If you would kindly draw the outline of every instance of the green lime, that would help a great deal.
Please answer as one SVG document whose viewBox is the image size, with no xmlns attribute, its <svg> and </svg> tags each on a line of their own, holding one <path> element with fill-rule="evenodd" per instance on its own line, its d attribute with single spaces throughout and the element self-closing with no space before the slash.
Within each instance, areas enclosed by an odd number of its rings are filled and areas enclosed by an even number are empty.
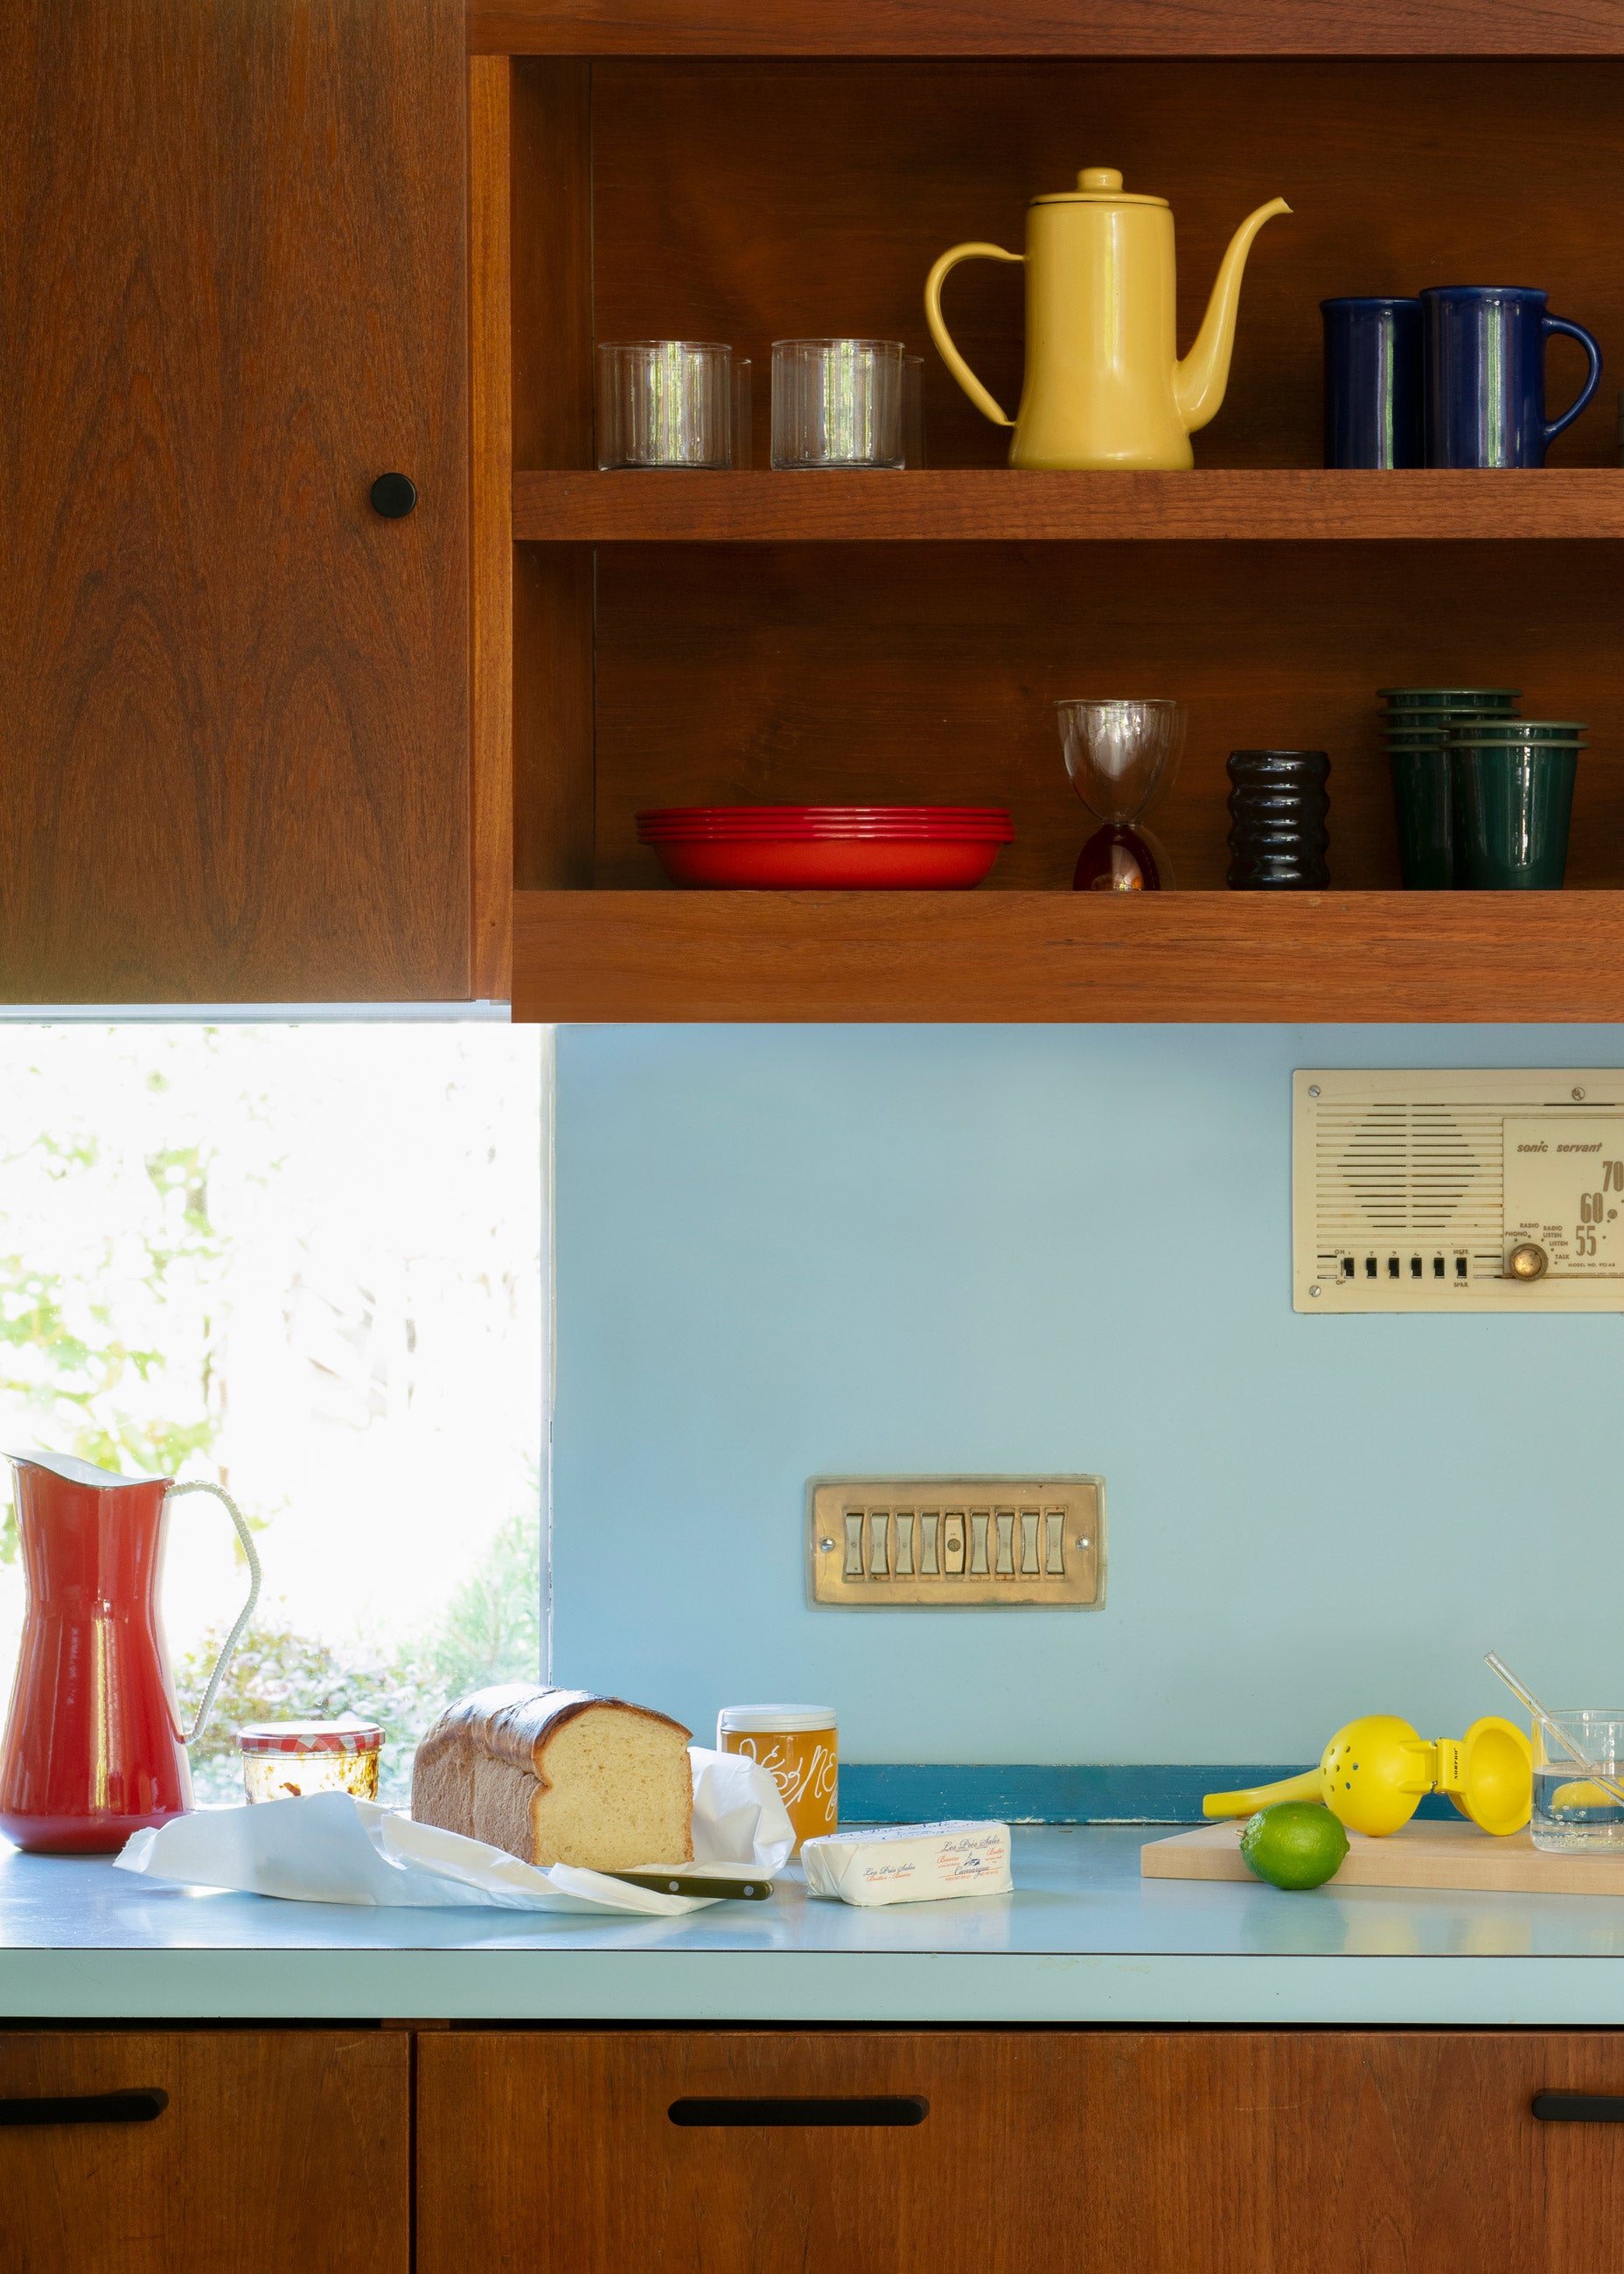
<svg viewBox="0 0 1624 2274">
<path fill-rule="evenodd" d="M 1298 1891 L 1316 1888 L 1335 1876 L 1349 1851 L 1349 1840 L 1340 1819 L 1320 1803 L 1294 1801 L 1274 1803 L 1250 1817 L 1238 1842 L 1242 1856 L 1254 1875 L 1281 1889 Z"/>
</svg>

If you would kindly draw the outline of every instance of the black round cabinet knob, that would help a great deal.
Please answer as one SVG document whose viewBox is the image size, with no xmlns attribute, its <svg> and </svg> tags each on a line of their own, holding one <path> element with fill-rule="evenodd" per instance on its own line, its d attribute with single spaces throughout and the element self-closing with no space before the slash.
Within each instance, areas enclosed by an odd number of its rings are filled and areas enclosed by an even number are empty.
<svg viewBox="0 0 1624 2274">
<path fill-rule="evenodd" d="M 413 510 L 417 501 L 417 490 L 413 481 L 405 474 L 393 471 L 381 474 L 372 486 L 370 498 L 372 508 L 382 517 L 395 519 L 404 517 Z"/>
</svg>

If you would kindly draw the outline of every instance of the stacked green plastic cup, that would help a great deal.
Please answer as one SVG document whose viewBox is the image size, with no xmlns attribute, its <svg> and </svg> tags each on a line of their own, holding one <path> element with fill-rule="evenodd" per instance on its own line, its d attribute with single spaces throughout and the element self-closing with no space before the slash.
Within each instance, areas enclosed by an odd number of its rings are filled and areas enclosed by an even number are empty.
<svg viewBox="0 0 1624 2274">
<path fill-rule="evenodd" d="M 1564 882 L 1578 754 L 1588 746 L 1586 722 L 1505 719 L 1492 723 L 1474 722 L 1452 727 L 1449 738 L 1456 858 L 1464 864 L 1463 884 L 1471 890 L 1557 890 Z"/>
<path fill-rule="evenodd" d="M 1391 765 L 1403 884 L 1407 890 L 1457 889 L 1467 883 L 1464 855 L 1459 839 L 1452 750 L 1456 730 L 1476 726 L 1492 727 L 1515 720 L 1519 689 L 1404 687 L 1378 690 L 1387 705 L 1384 733 Z"/>
</svg>

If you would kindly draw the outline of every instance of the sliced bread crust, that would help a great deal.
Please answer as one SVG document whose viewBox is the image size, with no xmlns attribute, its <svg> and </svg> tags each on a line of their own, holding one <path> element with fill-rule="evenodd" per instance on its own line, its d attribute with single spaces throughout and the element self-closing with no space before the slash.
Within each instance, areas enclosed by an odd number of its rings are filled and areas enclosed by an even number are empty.
<svg viewBox="0 0 1624 2274">
<path fill-rule="evenodd" d="M 413 1818 L 501 1848 L 532 1864 L 569 1863 L 598 1869 L 625 1869 L 649 1863 L 676 1863 L 692 1860 L 689 1731 L 666 1715 L 622 1701 L 577 1691 L 513 1683 L 475 1692 L 447 1709 L 418 1747 L 414 1772 Z"/>
</svg>

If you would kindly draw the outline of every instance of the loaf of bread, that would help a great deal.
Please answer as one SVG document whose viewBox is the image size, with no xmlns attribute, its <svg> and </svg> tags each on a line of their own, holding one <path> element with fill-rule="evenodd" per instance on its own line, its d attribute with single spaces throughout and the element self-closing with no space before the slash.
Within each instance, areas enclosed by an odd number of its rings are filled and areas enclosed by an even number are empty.
<svg viewBox="0 0 1624 2274">
<path fill-rule="evenodd" d="M 690 1732 L 662 1713 L 578 1690 L 513 1683 L 482 1689 L 446 1709 L 417 1749 L 412 1792 L 413 1818 L 504 1849 L 532 1865 L 563 1864 L 608 1871 L 693 1860 Z"/>
</svg>

